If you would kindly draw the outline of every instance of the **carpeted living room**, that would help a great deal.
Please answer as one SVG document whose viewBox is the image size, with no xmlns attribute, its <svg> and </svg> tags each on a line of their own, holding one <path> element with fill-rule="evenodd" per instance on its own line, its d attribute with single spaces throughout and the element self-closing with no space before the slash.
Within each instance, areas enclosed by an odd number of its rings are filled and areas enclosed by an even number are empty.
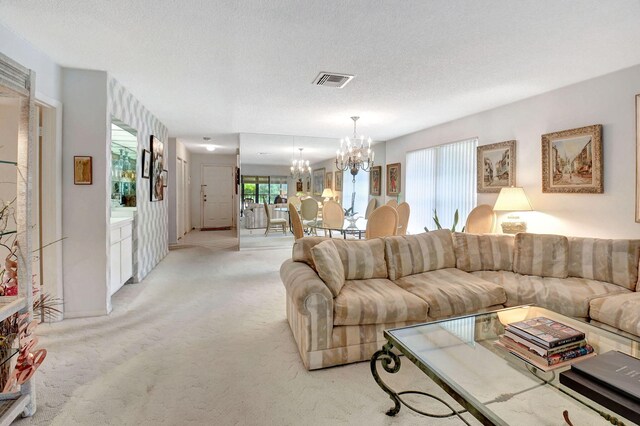
<svg viewBox="0 0 640 426">
<path fill-rule="evenodd" d="M 0 2 L 0 283 L 0 424 L 49 425 L 462 425 L 640 425 L 640 125 L 640 4 L 635 0 L 526 1 L 296 1 L 8 0 Z"/>
</svg>

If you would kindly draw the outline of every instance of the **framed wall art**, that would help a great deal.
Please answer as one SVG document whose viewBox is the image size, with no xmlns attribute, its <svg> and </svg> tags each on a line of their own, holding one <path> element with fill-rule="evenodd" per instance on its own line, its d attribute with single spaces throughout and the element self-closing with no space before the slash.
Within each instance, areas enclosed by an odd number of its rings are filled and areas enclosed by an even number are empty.
<svg viewBox="0 0 640 426">
<path fill-rule="evenodd" d="M 341 171 L 335 171 L 335 177 L 334 182 L 335 188 L 334 186 L 334 191 L 342 192 L 343 188 L 343 172 Z"/>
<path fill-rule="evenodd" d="M 296 193 L 303 192 L 303 183 L 301 179 L 300 178 L 297 182 L 296 180 Z"/>
<path fill-rule="evenodd" d="M 149 150 L 145 149 L 143 150 L 142 161 L 142 178 L 149 179 L 150 177 L 151 152 Z"/>
<path fill-rule="evenodd" d="M 305 178 L 306 186 L 306 193 L 309 194 L 311 193 L 311 180 L 312 180 L 311 176 Z"/>
<path fill-rule="evenodd" d="M 333 172 L 327 172 L 325 175 L 325 188 L 327 188 L 333 190 Z"/>
<path fill-rule="evenodd" d="M 375 166 L 371 168 L 370 177 L 370 182 L 369 189 L 370 195 L 377 196 L 381 196 L 381 176 L 382 166 Z"/>
<path fill-rule="evenodd" d="M 92 156 L 74 156 L 74 185 L 92 185 Z"/>
<path fill-rule="evenodd" d="M 164 145 L 159 139 L 152 135 L 150 138 L 151 160 L 150 168 L 151 166 L 150 187 L 151 201 L 162 201 L 164 197 L 163 180 L 162 176 L 164 168 Z"/>
<path fill-rule="evenodd" d="M 313 195 L 320 196 L 324 190 L 325 172 L 325 168 L 321 168 L 313 171 Z"/>
<path fill-rule="evenodd" d="M 500 188 L 507 187 L 516 185 L 515 173 L 516 161 L 516 140 L 502 142 L 477 147 L 477 193 L 487 193 L 500 192 Z"/>
<path fill-rule="evenodd" d="M 387 164 L 386 169 L 386 196 L 398 196 L 401 190 L 401 163 L 394 163 L 392 164 Z"/>
<path fill-rule="evenodd" d="M 592 125 L 585 127 L 561 131 L 542 135 L 542 189 L 544 193 L 603 193 L 602 136 L 602 125 Z"/>
</svg>

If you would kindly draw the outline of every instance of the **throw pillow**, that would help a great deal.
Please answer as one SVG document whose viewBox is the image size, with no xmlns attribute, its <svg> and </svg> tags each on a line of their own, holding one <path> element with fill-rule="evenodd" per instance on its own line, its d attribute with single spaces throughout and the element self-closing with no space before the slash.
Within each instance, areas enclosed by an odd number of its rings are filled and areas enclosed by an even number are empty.
<svg viewBox="0 0 640 426">
<path fill-rule="evenodd" d="M 356 240 L 334 239 L 334 243 L 342 261 L 344 272 L 344 276 L 346 280 L 363 280 L 377 278 L 388 278 L 387 266 L 385 260 L 385 244 L 383 238 L 375 238 L 368 240 Z"/>
<path fill-rule="evenodd" d="M 565 236 L 557 235 L 522 233 L 518 233 L 515 237 L 515 243 L 513 271 L 525 275 L 534 275 L 543 277 L 566 278 L 568 275 L 568 261 L 569 245 L 568 240 Z"/>
<path fill-rule="evenodd" d="M 514 238 L 512 235 L 490 234 L 477 234 L 461 233 L 455 232 L 453 236 L 455 248 L 456 260 L 456 267 L 466 272 L 483 271 L 513 270 L 513 256 Z"/>
<path fill-rule="evenodd" d="M 451 231 L 447 229 L 434 231 L 415 235 L 385 237 L 387 267 L 390 279 L 395 280 L 406 276 L 439 269 L 456 267 L 456 261 Z"/>
<path fill-rule="evenodd" d="M 342 261 L 334 243 L 332 240 L 326 240 L 314 246 L 311 250 L 311 252 L 317 273 L 327 286 L 335 298 L 338 295 L 344 284 L 345 279 L 345 275 Z"/>
</svg>

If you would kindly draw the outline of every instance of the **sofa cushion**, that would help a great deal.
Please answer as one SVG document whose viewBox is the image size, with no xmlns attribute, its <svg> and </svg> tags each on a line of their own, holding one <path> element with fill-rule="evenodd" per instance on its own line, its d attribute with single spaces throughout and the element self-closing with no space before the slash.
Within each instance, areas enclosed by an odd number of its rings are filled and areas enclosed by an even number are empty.
<svg viewBox="0 0 640 426">
<path fill-rule="evenodd" d="M 640 291 L 634 293 L 617 295 L 593 299 L 590 303 L 590 317 L 597 321 L 635 335 L 640 337 Z"/>
<path fill-rule="evenodd" d="M 505 234 L 475 234 L 461 233 L 455 232 L 453 235 L 456 259 L 456 267 L 464 271 L 469 272 L 483 270 L 513 270 L 513 258 L 514 236 Z"/>
<path fill-rule="evenodd" d="M 490 306 L 503 304 L 506 300 L 505 292 L 500 286 L 454 268 L 446 268 L 403 277 L 395 281 L 398 286 L 425 301 L 429 307 L 429 317 L 438 318 L 471 313 Z"/>
<path fill-rule="evenodd" d="M 429 307 L 424 301 L 402 289 L 387 279 L 369 279 L 367 280 L 352 280 L 346 281 L 341 291 L 334 300 L 334 325 L 351 325 L 374 324 L 407 321 L 426 321 Z"/>
<path fill-rule="evenodd" d="M 569 276 L 591 279 L 613 283 L 631 290 L 635 290 L 638 279 L 638 266 L 640 255 L 640 240 L 617 240 L 569 237 L 569 263 L 568 270 Z"/>
<path fill-rule="evenodd" d="M 346 280 L 361 280 L 375 278 L 388 278 L 387 266 L 385 259 L 385 241 L 381 238 L 366 240 L 354 240 L 334 239 L 333 241 L 342 261 Z"/>
<path fill-rule="evenodd" d="M 338 295 L 344 284 L 345 278 L 345 274 L 342 262 L 339 254 L 333 241 L 327 240 L 318 244 L 311 249 L 313 259 L 318 274 L 328 287 L 334 297 Z"/>
<path fill-rule="evenodd" d="M 389 276 L 390 280 L 396 280 L 405 276 L 439 269 L 455 267 L 455 255 L 451 233 L 448 229 L 434 231 L 415 235 L 385 237 L 386 257 Z"/>
<path fill-rule="evenodd" d="M 534 304 L 568 316 L 584 318 L 589 317 L 589 304 L 591 300 L 607 295 L 632 292 L 614 284 L 598 281 L 572 277 L 563 279 L 515 274 L 507 271 L 479 271 L 472 274 L 500 285 L 504 288 L 507 297 L 506 306 L 516 306 L 526 304 Z"/>
<path fill-rule="evenodd" d="M 528 275 L 534 275 L 545 277 L 566 278 L 568 275 L 568 240 L 565 236 L 554 235 L 522 233 L 518 233 L 515 237 L 513 272 Z"/>
<path fill-rule="evenodd" d="M 309 236 L 298 239 L 294 242 L 292 252 L 292 260 L 298 262 L 303 262 L 315 269 L 315 264 L 313 260 L 312 253 L 311 251 L 314 246 L 324 241 L 330 239 L 325 237 L 313 237 Z"/>
</svg>

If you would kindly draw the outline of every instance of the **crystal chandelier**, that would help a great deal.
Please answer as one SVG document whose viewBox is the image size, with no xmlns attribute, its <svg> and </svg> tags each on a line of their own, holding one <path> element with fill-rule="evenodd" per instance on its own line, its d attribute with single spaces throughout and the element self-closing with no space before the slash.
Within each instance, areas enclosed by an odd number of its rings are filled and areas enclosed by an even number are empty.
<svg viewBox="0 0 640 426">
<path fill-rule="evenodd" d="M 356 125 L 359 116 L 352 117 L 354 128 L 353 138 L 346 137 L 340 140 L 340 148 L 336 153 L 336 157 L 335 164 L 337 169 L 343 171 L 350 170 L 352 176 L 356 176 L 359 170 L 368 171 L 373 167 L 375 154 L 371 149 L 371 137 L 367 138 L 366 143 L 364 135 L 357 136 Z"/>
<path fill-rule="evenodd" d="M 303 148 L 299 148 L 299 160 L 293 159 L 292 162 L 292 166 L 290 167 L 291 173 L 291 177 L 297 180 L 301 180 L 306 175 L 311 173 L 311 168 L 308 160 L 303 160 L 302 155 Z"/>
</svg>

